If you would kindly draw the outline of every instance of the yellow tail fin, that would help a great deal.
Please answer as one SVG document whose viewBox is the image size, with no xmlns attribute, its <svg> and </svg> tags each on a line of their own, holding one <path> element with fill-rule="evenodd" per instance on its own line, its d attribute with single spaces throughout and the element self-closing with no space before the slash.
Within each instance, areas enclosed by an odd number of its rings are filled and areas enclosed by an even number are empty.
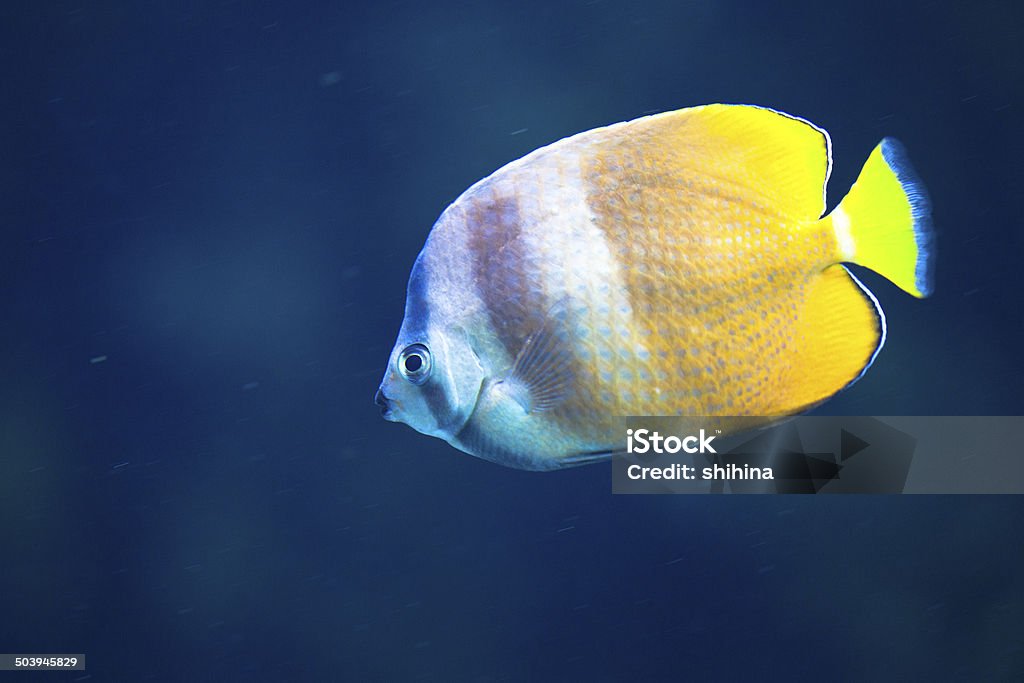
<svg viewBox="0 0 1024 683">
<path fill-rule="evenodd" d="M 924 187 L 909 163 L 903 146 L 894 139 L 885 137 L 871 153 L 857 180 L 847 195 L 829 216 L 839 245 L 841 260 L 864 266 L 884 276 L 906 292 L 918 297 L 925 297 L 932 292 L 932 265 L 934 250 L 930 204 Z"/>
</svg>

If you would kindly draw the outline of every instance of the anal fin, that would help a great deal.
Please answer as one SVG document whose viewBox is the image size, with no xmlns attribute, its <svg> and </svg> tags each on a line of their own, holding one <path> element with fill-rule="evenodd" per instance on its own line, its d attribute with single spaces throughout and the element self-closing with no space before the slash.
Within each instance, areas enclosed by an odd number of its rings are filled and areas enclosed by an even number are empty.
<svg viewBox="0 0 1024 683">
<path fill-rule="evenodd" d="M 793 370 L 786 387 L 786 404 L 781 412 L 791 414 L 812 407 L 858 380 L 872 363 L 884 344 L 886 332 L 885 316 L 876 298 L 845 266 L 835 265 L 826 269 L 811 285 L 798 321 L 795 337 L 797 341 Z"/>
</svg>

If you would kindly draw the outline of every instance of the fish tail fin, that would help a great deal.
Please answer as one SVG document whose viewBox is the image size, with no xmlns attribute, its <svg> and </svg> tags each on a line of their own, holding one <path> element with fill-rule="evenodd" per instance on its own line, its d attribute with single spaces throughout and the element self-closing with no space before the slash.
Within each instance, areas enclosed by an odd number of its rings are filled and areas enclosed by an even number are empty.
<svg viewBox="0 0 1024 683">
<path fill-rule="evenodd" d="M 853 187 L 828 217 L 838 243 L 840 260 L 855 263 L 879 273 L 905 291 L 917 297 L 929 296 L 933 286 L 934 241 L 930 202 L 923 184 L 910 164 L 903 146 L 893 138 L 884 138 L 871 153 Z"/>
</svg>

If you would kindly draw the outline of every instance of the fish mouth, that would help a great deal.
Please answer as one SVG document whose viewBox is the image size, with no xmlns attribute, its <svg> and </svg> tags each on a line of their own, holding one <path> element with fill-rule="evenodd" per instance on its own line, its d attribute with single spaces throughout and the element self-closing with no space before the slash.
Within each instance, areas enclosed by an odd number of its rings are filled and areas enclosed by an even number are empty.
<svg viewBox="0 0 1024 683">
<path fill-rule="evenodd" d="M 382 388 L 378 388 L 374 398 L 374 402 L 380 409 L 381 416 L 388 421 L 395 421 L 394 412 L 392 402 L 383 392 Z"/>
</svg>

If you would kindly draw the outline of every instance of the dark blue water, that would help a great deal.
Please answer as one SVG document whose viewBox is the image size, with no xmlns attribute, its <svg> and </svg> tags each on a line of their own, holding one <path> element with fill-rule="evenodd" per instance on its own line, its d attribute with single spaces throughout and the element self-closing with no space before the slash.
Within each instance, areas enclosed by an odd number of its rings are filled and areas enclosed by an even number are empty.
<svg viewBox="0 0 1024 683">
<path fill-rule="evenodd" d="M 1019 497 L 612 497 L 607 466 L 538 475 L 499 468 L 379 418 L 372 399 L 400 321 L 408 271 L 435 217 L 463 188 L 506 162 L 567 134 L 656 111 L 716 101 L 760 103 L 803 116 L 830 130 L 834 144 L 833 203 L 848 189 L 870 150 L 884 134 L 901 138 L 932 194 L 940 249 L 934 298 L 918 302 L 872 274 L 864 275 L 889 315 L 889 342 L 868 376 L 823 409 L 837 414 L 1022 414 L 1021 313 L 1024 65 L 1019 12 L 1012 3 L 898 3 L 865 11 L 864 3 L 644 2 L 195 2 L 44 2 L 3 9 L 0 193 L 0 652 L 86 652 L 90 681 L 390 681 L 737 680 L 1020 680 L 1024 675 L 1024 503 Z"/>
</svg>

